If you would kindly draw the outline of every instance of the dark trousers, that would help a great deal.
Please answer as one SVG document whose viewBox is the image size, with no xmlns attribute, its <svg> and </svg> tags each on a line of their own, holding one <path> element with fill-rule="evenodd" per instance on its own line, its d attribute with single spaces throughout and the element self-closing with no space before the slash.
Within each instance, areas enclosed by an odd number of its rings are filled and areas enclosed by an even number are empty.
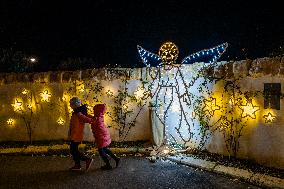
<svg viewBox="0 0 284 189">
<path fill-rule="evenodd" d="M 89 159 L 89 158 L 84 155 L 79 151 L 78 146 L 80 143 L 81 142 L 77 142 L 71 141 L 70 148 L 70 152 L 76 165 L 80 165 L 80 161 L 85 161 Z"/>
<path fill-rule="evenodd" d="M 108 155 L 116 161 L 117 160 L 119 159 L 106 147 L 98 149 L 100 155 L 102 159 L 106 164 L 106 165 L 110 165 L 110 163 L 108 159 Z"/>
</svg>

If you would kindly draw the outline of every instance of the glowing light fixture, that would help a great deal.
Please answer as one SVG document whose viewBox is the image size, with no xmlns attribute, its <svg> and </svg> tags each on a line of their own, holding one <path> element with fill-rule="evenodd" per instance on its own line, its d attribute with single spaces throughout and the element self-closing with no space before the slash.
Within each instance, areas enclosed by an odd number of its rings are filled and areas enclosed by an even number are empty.
<svg viewBox="0 0 284 189">
<path fill-rule="evenodd" d="M 52 94 L 49 94 L 48 90 L 46 90 L 40 93 L 42 98 L 41 101 L 49 102 L 51 95 Z"/>
<path fill-rule="evenodd" d="M 272 123 L 276 118 L 276 116 L 275 116 L 270 112 L 262 117 L 265 119 L 265 123 Z"/>
<path fill-rule="evenodd" d="M 23 89 L 22 94 L 26 95 L 28 92 L 28 90 L 27 89 Z"/>
<path fill-rule="evenodd" d="M 23 103 L 17 99 L 16 98 L 14 104 L 11 105 L 14 107 L 14 111 L 22 111 L 23 109 L 22 108 L 23 104 L 22 106 Z"/>
<path fill-rule="evenodd" d="M 207 111 L 211 116 L 213 116 L 215 111 L 218 110 L 220 110 L 220 105 L 219 107 L 216 103 L 216 98 L 210 97 L 210 99 L 206 99 L 204 100 L 205 106 L 204 105 L 203 109 L 205 112 Z"/>
<path fill-rule="evenodd" d="M 10 119 L 7 120 L 7 124 L 9 125 L 13 125 L 14 124 L 14 120 L 10 118 Z"/>
<path fill-rule="evenodd" d="M 164 64 L 174 64 L 176 62 L 179 52 L 178 48 L 174 43 L 170 42 L 165 42 L 160 48 L 158 52 L 158 56 L 159 55 L 161 59 Z"/>
<path fill-rule="evenodd" d="M 64 125 L 65 122 L 63 118 L 62 120 L 61 116 L 57 121 L 58 124 L 60 125 Z"/>
<path fill-rule="evenodd" d="M 32 57 L 31 56 L 30 61 L 34 63 L 35 61 L 36 63 L 36 59 Z"/>
<path fill-rule="evenodd" d="M 251 103 L 247 103 L 244 105 L 240 105 L 239 107 L 242 111 L 242 118 L 249 117 L 253 118 L 251 119 L 256 119 L 256 113 L 255 115 L 256 111 L 258 111 L 260 109 L 259 106 L 255 106 Z"/>
</svg>

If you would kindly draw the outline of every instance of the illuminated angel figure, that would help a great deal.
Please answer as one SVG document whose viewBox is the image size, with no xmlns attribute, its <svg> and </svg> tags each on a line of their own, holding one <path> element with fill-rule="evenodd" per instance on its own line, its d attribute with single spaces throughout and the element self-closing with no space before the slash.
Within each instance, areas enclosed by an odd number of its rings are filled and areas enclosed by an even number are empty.
<svg viewBox="0 0 284 189">
<path fill-rule="evenodd" d="M 205 49 L 185 57 L 180 64 L 176 64 L 179 51 L 177 46 L 171 42 L 165 42 L 160 48 L 158 54 L 155 54 L 146 50 L 140 46 L 137 46 L 139 54 L 143 62 L 147 66 L 146 70 L 152 80 L 148 88 L 148 93 L 149 95 L 144 98 L 150 98 L 156 104 L 161 104 L 161 107 L 155 111 L 156 115 L 164 127 L 164 139 L 163 144 L 180 141 L 184 144 L 190 141 L 193 136 L 193 132 L 191 127 L 192 123 L 190 123 L 191 113 L 189 111 L 191 108 L 192 93 L 188 90 L 197 82 L 202 70 L 203 70 L 209 66 L 213 66 L 225 51 L 228 45 L 227 42 L 209 49 Z M 197 62 L 203 62 L 197 68 L 195 73 L 191 70 L 185 70 L 189 68 L 184 66 L 184 65 L 196 63 Z M 169 114 L 171 114 L 171 118 L 175 116 L 175 119 L 169 119 Z"/>
</svg>

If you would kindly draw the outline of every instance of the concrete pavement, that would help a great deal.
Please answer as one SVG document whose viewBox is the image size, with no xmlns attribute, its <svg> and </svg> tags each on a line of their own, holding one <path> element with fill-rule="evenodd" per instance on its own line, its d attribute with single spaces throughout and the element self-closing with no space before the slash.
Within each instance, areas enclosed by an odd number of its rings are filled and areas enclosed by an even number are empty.
<svg viewBox="0 0 284 189">
<path fill-rule="evenodd" d="M 177 188 L 251 188 L 259 188 L 252 185 L 227 176 L 195 169 L 190 167 L 179 165 L 170 161 L 158 160 L 155 164 L 143 157 L 122 157 L 120 167 L 107 171 L 103 171 L 99 169 L 103 164 L 98 156 L 94 156 L 95 162 L 88 172 L 83 171 L 79 172 L 72 172 L 68 170 L 73 163 L 70 157 L 48 156 L 0 156 L 0 188 L 6 189 L 15 188 L 58 188 L 63 189 L 82 188 L 86 189 L 90 188 L 111 189 L 116 188 L 133 189 L 154 188 L 152 189 Z"/>
<path fill-rule="evenodd" d="M 232 176 L 263 187 L 276 188 L 282 188 L 284 189 L 284 179 L 282 179 L 263 174 L 257 173 L 242 169 L 220 165 L 214 162 L 209 161 L 191 157 L 184 155 L 181 155 L 177 156 L 168 156 L 167 159 L 180 164 L 187 165 L 193 167 L 201 168 L 208 171 L 224 174 Z"/>
</svg>

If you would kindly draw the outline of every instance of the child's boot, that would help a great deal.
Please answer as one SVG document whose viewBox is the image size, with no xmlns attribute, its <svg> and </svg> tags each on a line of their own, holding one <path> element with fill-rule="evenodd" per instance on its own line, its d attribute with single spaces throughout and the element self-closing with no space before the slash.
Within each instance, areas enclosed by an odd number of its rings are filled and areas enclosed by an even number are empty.
<svg viewBox="0 0 284 189">
<path fill-rule="evenodd" d="M 75 164 L 74 166 L 69 169 L 72 171 L 80 171 L 81 169 L 81 165 L 79 164 Z"/>
</svg>

